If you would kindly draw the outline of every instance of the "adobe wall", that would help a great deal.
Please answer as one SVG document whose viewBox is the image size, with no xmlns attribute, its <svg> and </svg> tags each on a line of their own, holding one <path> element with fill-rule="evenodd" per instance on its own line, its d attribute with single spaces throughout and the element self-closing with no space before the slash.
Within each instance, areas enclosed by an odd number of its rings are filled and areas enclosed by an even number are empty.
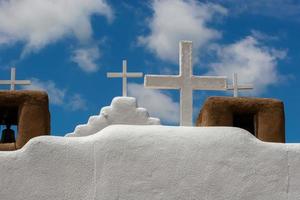
<svg viewBox="0 0 300 200">
<path fill-rule="evenodd" d="M 285 125 L 284 106 L 282 101 L 274 99 L 264 98 L 257 98 L 235 97 L 209 97 L 205 102 L 203 106 L 197 119 L 196 126 L 233 126 L 233 118 L 234 114 L 252 114 L 256 116 L 256 137 L 262 141 L 273 142 L 285 142 Z"/>
<path fill-rule="evenodd" d="M 22 148 L 30 139 L 37 136 L 46 135 L 50 135 L 50 117 L 48 97 L 47 93 L 40 91 L 0 91 L 0 107 L 18 107 L 18 120 L 17 124 L 18 128 L 18 134 L 16 139 L 16 143 L 6 144 L 0 144 L 0 151 L 7 150 L 14 150 Z"/>
</svg>

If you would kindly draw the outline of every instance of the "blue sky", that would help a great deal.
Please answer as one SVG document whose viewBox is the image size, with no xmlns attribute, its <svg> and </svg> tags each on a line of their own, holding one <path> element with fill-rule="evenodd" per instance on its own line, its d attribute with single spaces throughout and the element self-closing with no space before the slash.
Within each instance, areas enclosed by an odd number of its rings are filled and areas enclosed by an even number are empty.
<svg viewBox="0 0 300 200">
<path fill-rule="evenodd" d="M 291 0 L 257 1 L 220 0 L 206 1 L 184 0 L 123 1 L 81 0 L 26 0 L 20 1 L 0 0 L 0 63 L 1 79 L 9 79 L 11 66 L 17 67 L 17 79 L 31 79 L 33 84 L 30 88 L 47 90 L 50 97 L 52 135 L 62 135 L 73 131 L 76 125 L 87 122 L 89 116 L 98 114 L 103 106 L 109 105 L 113 97 L 121 95 L 121 79 L 106 79 L 106 72 L 120 72 L 123 58 L 128 60 L 128 71 L 150 74 L 178 74 L 178 41 L 183 40 L 193 40 L 194 74 L 201 75 L 226 75 L 230 77 L 233 72 L 237 72 L 241 82 L 254 84 L 255 91 L 242 93 L 243 96 L 254 96 L 280 99 L 284 101 L 286 118 L 286 142 L 300 142 L 300 129 L 298 125 L 300 109 L 298 105 L 300 99 L 298 93 L 299 84 L 300 34 L 300 2 Z M 146 107 L 152 116 L 160 117 L 164 124 L 177 125 L 179 116 L 178 91 L 147 90 L 142 87 L 143 79 L 130 79 L 129 84 L 129 93 L 138 98 L 140 106 Z M 230 96 L 230 92 L 218 92 L 196 91 L 194 95 L 194 117 L 195 119 L 204 101 L 208 96 L 215 95 Z"/>
</svg>

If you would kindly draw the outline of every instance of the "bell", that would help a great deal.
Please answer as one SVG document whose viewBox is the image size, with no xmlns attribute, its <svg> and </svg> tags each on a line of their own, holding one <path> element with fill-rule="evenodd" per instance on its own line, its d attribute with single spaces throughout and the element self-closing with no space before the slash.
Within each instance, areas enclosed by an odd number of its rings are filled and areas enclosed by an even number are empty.
<svg viewBox="0 0 300 200">
<path fill-rule="evenodd" d="M 10 129 L 10 127 L 11 125 L 6 124 L 6 130 L 5 128 L 2 132 L 1 143 L 15 143 L 15 134 L 14 130 Z"/>
</svg>

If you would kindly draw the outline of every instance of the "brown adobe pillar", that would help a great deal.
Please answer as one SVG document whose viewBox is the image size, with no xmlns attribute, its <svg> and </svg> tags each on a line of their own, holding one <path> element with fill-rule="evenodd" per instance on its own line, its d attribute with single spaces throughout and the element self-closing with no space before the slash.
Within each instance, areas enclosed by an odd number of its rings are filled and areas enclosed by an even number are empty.
<svg viewBox="0 0 300 200">
<path fill-rule="evenodd" d="M 31 138 L 43 135 L 50 135 L 50 117 L 48 97 L 47 93 L 40 91 L 0 91 L 0 124 L 3 125 L 5 121 L 9 120 L 11 124 L 17 126 L 17 133 L 16 142 L 7 144 L 0 143 L 0 151 L 6 150 L 8 151 L 12 150 L 16 150 L 22 148 Z"/>
<path fill-rule="evenodd" d="M 284 105 L 282 101 L 276 99 L 262 98 L 233 97 L 209 97 L 205 102 L 201 110 L 196 123 L 196 126 L 230 126 L 243 128 L 251 133 L 260 140 L 268 142 L 276 142 L 285 143 L 285 126 Z"/>
</svg>

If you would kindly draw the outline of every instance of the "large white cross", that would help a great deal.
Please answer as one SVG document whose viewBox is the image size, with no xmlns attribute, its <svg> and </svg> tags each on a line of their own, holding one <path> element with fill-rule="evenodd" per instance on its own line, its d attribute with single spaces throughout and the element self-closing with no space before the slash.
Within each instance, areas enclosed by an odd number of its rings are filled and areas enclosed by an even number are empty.
<svg viewBox="0 0 300 200">
<path fill-rule="evenodd" d="M 123 83 L 122 86 L 122 94 L 123 96 L 127 96 L 127 78 L 138 78 L 143 77 L 143 73 L 135 72 L 131 73 L 127 72 L 127 61 L 125 60 L 123 60 L 123 69 L 122 73 L 110 73 L 112 72 L 107 73 L 107 77 L 110 78 L 122 78 Z"/>
<path fill-rule="evenodd" d="M 226 77 L 216 76 L 197 76 L 193 75 L 192 56 L 192 41 L 181 41 L 179 47 L 179 64 L 180 70 L 179 75 L 146 75 L 144 83 L 145 87 L 159 89 L 180 89 L 180 126 L 193 126 L 193 90 L 226 90 L 227 86 Z"/>
<path fill-rule="evenodd" d="M 10 85 L 10 90 L 15 90 L 15 86 L 18 85 L 30 85 L 31 83 L 31 81 L 29 80 L 16 80 L 16 68 L 11 68 L 11 80 L 0 80 L 0 85 Z"/>
<path fill-rule="evenodd" d="M 247 84 L 243 85 L 238 85 L 238 77 L 237 73 L 233 73 L 233 85 L 228 86 L 227 89 L 228 90 L 233 90 L 234 92 L 234 97 L 238 97 L 238 91 L 241 90 L 249 90 L 253 89 L 253 86 L 249 84 L 245 85 Z"/>
</svg>

